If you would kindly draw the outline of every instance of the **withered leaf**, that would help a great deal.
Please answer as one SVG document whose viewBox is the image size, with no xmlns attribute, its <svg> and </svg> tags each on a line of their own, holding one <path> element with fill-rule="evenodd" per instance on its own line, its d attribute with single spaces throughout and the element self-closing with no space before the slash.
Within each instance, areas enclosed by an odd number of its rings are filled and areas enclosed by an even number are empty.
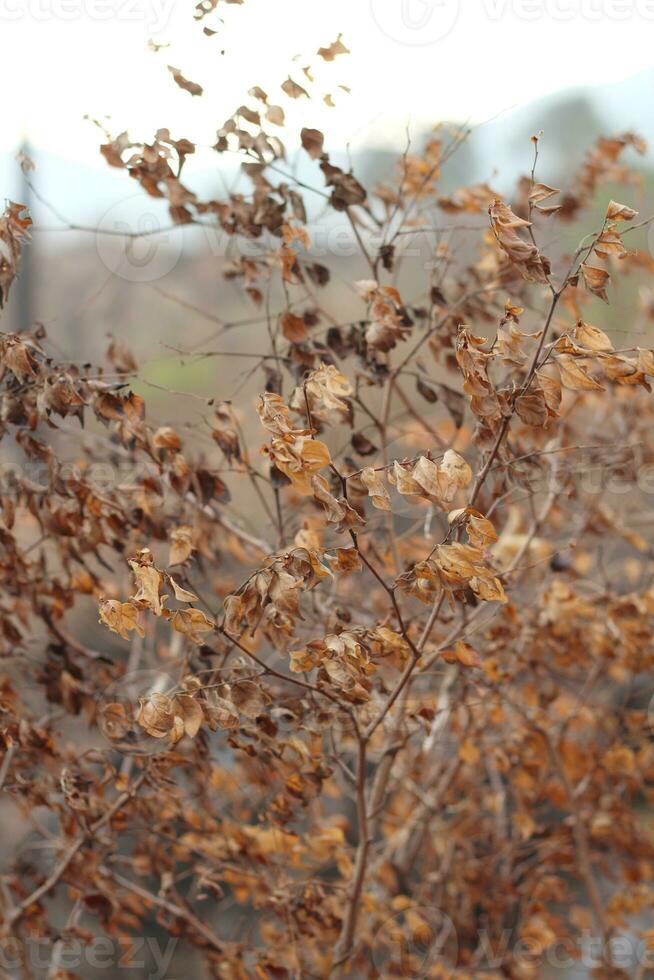
<svg viewBox="0 0 654 980">
<path fill-rule="evenodd" d="M 378 509 L 386 511 L 391 511 L 391 503 L 390 496 L 382 480 L 381 474 L 377 472 L 371 466 L 363 469 L 360 475 L 361 481 L 367 489 L 372 505 Z"/>
<path fill-rule="evenodd" d="M 569 355 L 562 354 L 557 356 L 556 361 L 560 371 L 561 381 L 564 386 L 572 390 L 604 390 L 603 386 L 589 375 L 588 371 L 583 364 L 573 357 Z"/>
<path fill-rule="evenodd" d="M 308 93 L 302 86 L 297 83 L 289 76 L 286 81 L 283 82 L 281 86 L 282 90 L 292 99 L 297 99 L 303 96 L 309 97 Z"/>
<path fill-rule="evenodd" d="M 323 154 L 324 136 L 320 131 L 315 129 L 303 128 L 301 132 L 301 139 L 303 147 L 312 159 L 317 159 Z"/>
<path fill-rule="evenodd" d="M 149 608 L 159 617 L 162 612 L 162 603 L 160 592 L 163 581 L 163 575 L 152 563 L 151 557 L 144 559 L 130 559 L 128 563 L 132 569 L 138 589 L 132 598 L 133 602 L 139 603 Z"/>
<path fill-rule="evenodd" d="M 322 47 L 318 49 L 317 54 L 326 61 L 329 62 L 333 61 L 338 55 L 351 53 L 343 43 L 341 39 L 342 35 L 339 33 L 335 41 L 331 43 L 328 47 Z"/>
<path fill-rule="evenodd" d="M 534 204 L 539 204 L 553 196 L 554 196 L 560 193 L 560 189 L 553 188 L 543 183 L 535 183 L 532 188 L 527 199 Z"/>
<path fill-rule="evenodd" d="M 581 347 L 595 351 L 611 351 L 613 348 L 613 344 L 607 335 L 599 328 L 579 320 L 576 325 L 573 331 L 572 336 L 573 341 Z"/>
<path fill-rule="evenodd" d="M 637 216 L 638 212 L 627 206 L 611 200 L 607 208 L 606 216 L 606 220 L 611 221 L 626 221 L 631 220 Z"/>
<path fill-rule="evenodd" d="M 267 703 L 267 700 L 260 686 L 252 681 L 242 681 L 238 683 L 231 685 L 229 691 L 229 698 L 239 712 L 252 720 L 256 720 L 264 711 Z"/>
<path fill-rule="evenodd" d="M 184 609 L 173 612 L 171 619 L 171 624 L 176 631 L 187 636 L 190 641 L 197 645 L 202 645 L 204 634 L 211 632 L 215 628 L 215 624 L 202 611 L 195 609 Z"/>
<path fill-rule="evenodd" d="M 168 579 L 173 588 L 175 597 L 178 601 L 191 603 L 197 601 L 198 597 L 193 593 L 180 586 L 172 576 L 168 576 Z"/>
<path fill-rule="evenodd" d="M 302 316 L 298 316 L 290 312 L 285 312 L 281 318 L 281 324 L 282 332 L 286 338 L 293 343 L 302 343 L 307 339 L 308 333 L 305 321 Z"/>
<path fill-rule="evenodd" d="M 169 65 L 168 69 L 172 75 L 177 85 L 182 89 L 188 92 L 193 96 L 200 96 L 203 94 L 203 90 L 202 86 L 185 78 L 180 69 L 174 67 Z"/>
<path fill-rule="evenodd" d="M 581 272 L 584 283 L 587 289 L 592 293 L 608 303 L 608 296 L 606 290 L 610 279 L 610 275 L 606 270 L 583 263 L 581 266 Z"/>
<path fill-rule="evenodd" d="M 193 542 L 193 528 L 189 525 L 182 525 L 169 531 L 169 539 L 170 543 L 168 564 L 171 566 L 184 563 L 191 555 L 194 549 Z"/>
<path fill-rule="evenodd" d="M 129 631 L 136 631 L 142 638 L 145 634 L 144 630 L 138 623 L 139 610 L 132 602 L 123 602 L 113 600 L 101 600 L 99 607 L 100 617 L 99 622 L 103 623 L 112 631 L 117 633 L 125 640 L 129 639 Z"/>
</svg>

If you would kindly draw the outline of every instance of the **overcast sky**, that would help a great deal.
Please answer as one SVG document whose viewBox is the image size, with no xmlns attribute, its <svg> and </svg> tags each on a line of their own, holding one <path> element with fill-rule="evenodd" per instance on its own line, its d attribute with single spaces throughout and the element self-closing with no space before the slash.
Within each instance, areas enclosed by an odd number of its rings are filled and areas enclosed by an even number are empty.
<svg viewBox="0 0 654 980">
<path fill-rule="evenodd" d="M 168 125 L 174 134 L 212 143 L 216 127 L 245 97 L 248 87 L 258 83 L 289 110 L 291 122 L 325 129 L 331 147 L 397 142 L 408 122 L 416 129 L 445 117 L 483 121 L 543 95 L 574 85 L 601 83 L 626 78 L 651 64 L 651 41 L 654 28 L 654 0 L 447 0 L 245 0 L 241 6 L 223 2 L 200 24 L 192 19 L 193 4 L 183 0 L 0 0 L 0 69 L 3 86 L 3 124 L 0 130 L 0 149 L 12 148 L 26 129 L 33 143 L 64 157 L 97 163 L 97 133 L 83 115 L 110 116 L 115 133 L 127 127 L 136 138 L 150 136 L 157 126 Z M 331 92 L 340 108 L 312 107 L 304 99 L 292 104 L 278 89 L 289 72 L 301 82 L 304 64 L 317 66 L 315 90 L 320 96 Z M 205 99 L 194 98 L 174 86 L 165 66 L 172 64 L 205 87 Z M 352 54 L 327 65 L 315 57 L 316 49 L 333 41 L 339 31 Z M 147 48 L 148 38 L 172 46 L 155 54 Z M 201 33 L 205 24 L 219 31 L 210 38 Z M 352 87 L 351 96 L 338 89 L 338 83 Z"/>
</svg>

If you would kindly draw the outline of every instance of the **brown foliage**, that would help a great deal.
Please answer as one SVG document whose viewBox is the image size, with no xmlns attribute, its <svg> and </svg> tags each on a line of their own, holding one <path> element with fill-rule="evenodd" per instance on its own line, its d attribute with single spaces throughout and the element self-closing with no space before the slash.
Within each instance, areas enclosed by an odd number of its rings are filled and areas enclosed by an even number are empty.
<svg viewBox="0 0 654 980">
<path fill-rule="evenodd" d="M 330 308 L 329 267 L 311 259 L 303 189 L 285 169 L 286 147 L 265 127 L 283 125 L 284 114 L 258 85 L 219 130 L 215 152 L 240 152 L 252 192 L 203 201 L 179 176 L 195 145 L 160 129 L 150 143 L 111 138 L 101 149 L 110 166 L 125 169 L 150 196 L 167 198 L 173 224 L 211 223 L 237 241 L 260 243 L 226 267 L 256 308 L 275 286 L 283 308 L 261 319 L 258 403 L 213 402 L 207 412 L 211 449 L 202 452 L 182 427 L 151 425 L 143 398 L 130 388 L 137 361 L 125 345 L 111 344 L 106 365 L 82 366 L 56 356 L 43 329 L 0 337 L 2 435 L 23 461 L 2 489 L 0 641 L 8 667 L 0 681 L 0 782 L 26 814 L 47 807 L 60 842 L 52 870 L 14 863 L 3 880 L 2 915 L 6 935 L 54 934 L 51 896 L 112 910 L 101 925 L 113 936 L 140 930 L 148 915 L 201 950 L 207 972 L 216 977 L 380 976 L 537 977 L 547 949 L 590 932 L 602 941 L 595 976 L 618 977 L 610 940 L 653 904 L 651 810 L 654 763 L 646 708 L 654 665 L 652 562 L 646 534 L 652 511 L 640 478 L 651 464 L 653 351 L 616 345 L 611 317 L 594 327 L 598 298 L 610 302 L 615 277 L 653 268 L 651 257 L 628 248 L 636 210 L 608 199 L 602 227 L 586 227 L 578 249 L 546 257 L 539 242 L 560 224 L 582 217 L 609 180 L 632 181 L 621 154 L 643 146 L 632 133 L 599 141 L 565 194 L 536 179 L 536 161 L 510 204 L 485 185 L 441 195 L 439 175 L 463 137 L 440 128 L 423 153 L 404 154 L 396 183 L 369 189 L 330 160 L 322 132 L 304 127 L 299 142 L 315 165 L 318 193 L 353 232 L 368 275 L 355 281 L 358 317 L 345 325 Z M 401 240 L 427 233 L 445 215 L 485 221 L 464 261 L 452 265 L 457 225 L 438 248 L 417 295 L 406 295 L 401 277 Z M 10 204 L 1 221 L 0 299 L 14 280 L 30 225 L 19 204 Z M 61 458 L 57 432 L 67 421 L 91 431 L 73 468 Z M 79 753 L 57 730 L 58 717 L 80 717 L 96 745 Z M 106 630 L 91 649 L 76 633 L 74 614 L 92 605 Z M 251 484 L 262 507 L 246 527 L 232 516 L 230 501 Z M 92 467 L 123 459 L 131 464 L 131 480 L 98 487 Z M 291 99 L 310 96 L 312 73 L 306 68 L 302 85 L 289 77 L 280 88 Z M 241 421 L 258 415 L 264 444 L 245 445 Z M 610 503 L 611 479 L 632 477 L 624 507 Z M 348 51 L 340 38 L 317 53 L 327 63 Z M 175 82 L 196 97 L 204 90 L 171 67 Z M 457 940 L 434 945 L 434 916 Z M 401 430 L 415 452 L 393 451 Z M 228 908 L 239 923 L 231 932 L 222 922 Z M 600 475 L 600 490 L 583 479 L 587 471 Z M 159 667 L 141 668 L 145 648 Z M 488 963 L 482 936 L 498 954 Z M 198 4 L 197 20 L 216 5 Z"/>
</svg>

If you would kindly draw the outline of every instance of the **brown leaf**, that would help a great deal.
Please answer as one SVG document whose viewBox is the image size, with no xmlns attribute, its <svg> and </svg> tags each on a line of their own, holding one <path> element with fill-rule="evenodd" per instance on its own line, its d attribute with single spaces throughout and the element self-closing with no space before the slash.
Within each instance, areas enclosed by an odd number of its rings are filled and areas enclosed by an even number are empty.
<svg viewBox="0 0 654 980">
<path fill-rule="evenodd" d="M 297 99 L 303 96 L 309 97 L 308 92 L 301 86 L 292 79 L 289 76 L 285 82 L 281 86 L 282 90 L 292 99 Z"/>
<path fill-rule="evenodd" d="M 123 603 L 116 600 L 101 600 L 99 607 L 100 617 L 99 622 L 104 623 L 110 630 L 119 634 L 123 639 L 128 640 L 130 631 L 136 631 L 142 638 L 145 634 L 143 629 L 138 623 L 139 609 L 130 602 Z"/>
<path fill-rule="evenodd" d="M 554 196 L 560 193 L 560 189 L 553 188 L 543 183 L 535 183 L 532 188 L 528 196 L 529 202 L 533 204 L 539 204 L 553 196 Z"/>
<path fill-rule="evenodd" d="M 198 597 L 193 593 L 181 587 L 172 576 L 168 576 L 168 579 L 173 588 L 175 597 L 178 601 L 190 603 L 197 601 Z"/>
<path fill-rule="evenodd" d="M 25 206 L 9 201 L 0 220 L 0 270 L 0 308 L 3 307 L 8 297 L 10 288 L 17 274 L 23 248 L 30 237 L 29 230 L 32 224 L 32 220 Z"/>
<path fill-rule="evenodd" d="M 609 351 L 613 350 L 613 344 L 607 335 L 599 328 L 579 320 L 574 329 L 572 335 L 572 339 L 578 346 L 595 351 Z"/>
<path fill-rule="evenodd" d="M 277 105 L 270 105 L 267 110 L 266 115 L 267 120 L 274 125 L 281 127 L 285 125 L 285 114 L 283 108 Z"/>
<path fill-rule="evenodd" d="M 164 694 L 156 692 L 145 698 L 139 698 L 140 707 L 137 717 L 138 722 L 150 736 L 159 739 L 165 738 L 171 734 L 175 724 L 175 716 L 172 699 Z"/>
<path fill-rule="evenodd" d="M 187 694 L 177 694 L 173 700 L 173 710 L 176 716 L 181 717 L 184 727 L 185 734 L 191 738 L 196 736 L 204 719 L 203 711 L 198 701 Z"/>
<path fill-rule="evenodd" d="M 239 712 L 252 720 L 256 720 L 264 711 L 267 703 L 267 699 L 264 694 L 260 686 L 251 681 L 242 681 L 235 684 L 231 685 L 229 691 L 229 698 Z"/>
<path fill-rule="evenodd" d="M 139 590 L 131 597 L 133 602 L 139 603 L 148 607 L 159 617 L 162 612 L 162 602 L 160 596 L 160 590 L 163 583 L 163 574 L 152 564 L 151 557 L 147 552 L 142 552 L 141 555 L 146 554 L 145 558 L 130 559 L 128 563 L 132 569 Z"/>
<path fill-rule="evenodd" d="M 193 644 L 200 645 L 204 642 L 203 635 L 212 631 L 215 627 L 214 622 L 205 615 L 202 611 L 195 609 L 178 610 L 171 616 L 171 624 L 176 631 L 185 635 Z"/>
<path fill-rule="evenodd" d="M 476 668 L 480 667 L 482 663 L 478 653 L 471 647 L 463 641 L 458 641 L 453 650 L 443 651 L 442 655 L 444 660 L 449 663 L 458 663 L 465 667 L 472 668 Z"/>
<path fill-rule="evenodd" d="M 338 548 L 331 552 L 327 553 L 326 556 L 333 571 L 342 574 L 346 574 L 357 571 L 361 571 L 363 566 L 358 551 L 354 548 Z"/>
<path fill-rule="evenodd" d="M 180 70 L 169 65 L 168 69 L 171 73 L 177 85 L 182 89 L 188 92 L 193 96 L 201 96 L 203 93 L 203 89 L 200 85 L 185 78 Z"/>
<path fill-rule="evenodd" d="M 626 221 L 631 220 L 637 216 L 638 212 L 627 206 L 611 200 L 607 208 L 606 217 L 606 221 Z"/>
<path fill-rule="evenodd" d="M 606 291 L 610 278 L 609 273 L 600 268 L 583 263 L 581 266 L 581 272 L 584 283 L 588 291 L 596 295 L 604 301 L 608 303 L 608 296 Z"/>
<path fill-rule="evenodd" d="M 588 373 L 587 369 L 573 357 L 569 355 L 561 354 L 556 357 L 556 362 L 559 368 L 561 377 L 561 381 L 564 386 L 572 390 L 605 390 L 602 385 L 593 379 Z"/>
<path fill-rule="evenodd" d="M 331 494 L 326 480 L 319 476 L 312 476 L 311 481 L 311 486 L 314 496 L 325 508 L 328 523 L 335 524 L 337 532 L 342 533 L 348 530 L 365 525 L 365 521 L 344 498 L 337 499 Z"/>
<path fill-rule="evenodd" d="M 339 55 L 351 53 L 342 42 L 342 35 L 339 33 L 336 40 L 327 47 L 322 47 L 318 49 L 317 54 L 327 62 L 331 62 Z"/>
<path fill-rule="evenodd" d="M 528 393 L 518 396 L 515 402 L 515 409 L 518 416 L 525 424 L 540 427 L 545 427 L 550 418 L 543 393 L 539 390 L 533 390 Z"/>
<path fill-rule="evenodd" d="M 307 339 L 308 333 L 305 321 L 301 316 L 298 316 L 290 312 L 285 312 L 281 318 L 281 326 L 283 335 L 293 343 L 302 343 Z"/>
<path fill-rule="evenodd" d="M 189 525 L 182 525 L 169 531 L 169 539 L 170 543 L 168 564 L 171 566 L 184 563 L 191 555 L 194 549 L 193 542 L 193 528 Z"/>
<path fill-rule="evenodd" d="M 375 471 L 371 466 L 363 469 L 360 475 L 361 481 L 366 488 L 372 504 L 375 508 L 386 511 L 391 511 L 391 502 L 389 493 L 382 481 L 380 474 Z"/>
<path fill-rule="evenodd" d="M 172 427 L 166 426 L 157 429 L 153 436 L 153 446 L 158 449 L 164 449 L 176 452 L 181 450 L 181 440 L 178 434 Z"/>
<path fill-rule="evenodd" d="M 324 136 L 320 131 L 315 129 L 303 128 L 301 132 L 301 139 L 303 147 L 312 159 L 317 159 L 323 154 Z"/>
</svg>

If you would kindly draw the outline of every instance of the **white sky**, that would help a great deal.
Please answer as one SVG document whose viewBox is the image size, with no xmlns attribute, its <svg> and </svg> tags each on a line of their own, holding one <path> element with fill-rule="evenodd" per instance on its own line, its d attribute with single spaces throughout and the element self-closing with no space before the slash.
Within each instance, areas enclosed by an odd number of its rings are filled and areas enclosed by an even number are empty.
<svg viewBox="0 0 654 980">
<path fill-rule="evenodd" d="M 158 126 L 168 125 L 174 135 L 212 143 L 216 128 L 246 97 L 247 88 L 257 83 L 290 112 L 290 121 L 323 129 L 329 147 L 398 142 L 408 122 L 417 128 L 444 118 L 483 121 L 542 95 L 575 85 L 604 83 L 625 78 L 652 64 L 651 43 L 654 27 L 654 0 L 291 0 L 244 0 L 243 6 L 220 4 L 200 25 L 192 17 L 194 3 L 183 0 L 0 0 L 0 75 L 3 98 L 0 150 L 12 149 L 26 128 L 33 143 L 61 156 L 105 166 L 97 153 L 98 133 L 82 116 L 112 116 L 110 128 L 116 133 L 127 127 L 134 137 L 150 137 Z M 288 100 L 278 88 L 289 72 L 303 84 L 302 65 L 317 66 L 316 93 L 332 92 L 339 109 Z M 333 41 L 340 30 L 352 54 L 327 65 L 315 56 L 316 49 Z M 206 88 L 200 100 L 176 88 L 165 67 L 170 63 Z M 172 41 L 170 48 L 154 54 L 146 48 L 149 36 L 159 43 Z M 214 37 L 202 36 L 204 24 L 220 29 Z M 337 90 L 338 82 L 352 87 L 351 96 Z"/>
</svg>

